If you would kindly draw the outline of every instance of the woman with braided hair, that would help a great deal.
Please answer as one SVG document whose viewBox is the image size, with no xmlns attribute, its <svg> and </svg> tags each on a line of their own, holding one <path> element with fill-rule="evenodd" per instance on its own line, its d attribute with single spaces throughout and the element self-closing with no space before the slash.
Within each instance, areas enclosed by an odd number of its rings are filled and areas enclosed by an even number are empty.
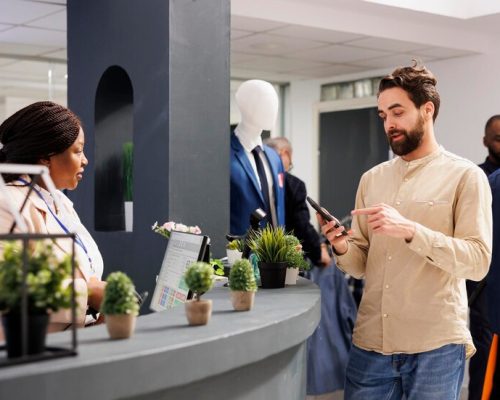
<svg viewBox="0 0 500 400">
<path fill-rule="evenodd" d="M 71 190 L 76 188 L 88 163 L 83 151 L 85 138 L 79 118 L 67 108 L 52 102 L 45 101 L 32 104 L 18 111 L 3 122 L 0 126 L 0 163 L 23 164 L 37 164 L 46 166 L 57 189 L 58 202 L 61 206 L 57 209 L 54 200 L 42 182 L 37 182 L 21 214 L 30 233 L 76 233 L 75 248 L 75 257 L 77 261 L 77 286 L 87 301 L 89 309 L 99 310 L 101 304 L 105 283 L 101 281 L 103 270 L 103 260 L 96 244 L 87 230 L 82 224 L 71 202 L 60 190 L 66 189 Z M 3 175 L 11 198 L 19 210 L 27 193 L 31 178 L 26 175 Z M 0 193 L 0 232 L 8 233 L 14 220 L 5 201 Z M 49 331 L 65 330 L 69 321 L 67 312 L 54 314 L 51 318 Z M 54 248 L 63 255 L 71 253 L 72 245 L 69 240 L 56 240 Z M 79 319 L 79 324 L 83 325 L 85 317 L 83 312 Z M 0 328 L 0 340 L 3 335 Z M 82 294 L 77 297 L 82 301 Z"/>
</svg>

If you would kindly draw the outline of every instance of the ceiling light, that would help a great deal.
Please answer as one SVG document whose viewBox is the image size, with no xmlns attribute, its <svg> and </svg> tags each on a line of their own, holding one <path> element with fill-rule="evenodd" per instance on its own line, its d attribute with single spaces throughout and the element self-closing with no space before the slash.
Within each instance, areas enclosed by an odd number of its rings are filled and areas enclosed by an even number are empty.
<svg viewBox="0 0 500 400">
<path fill-rule="evenodd" d="M 282 45 L 278 43 L 274 42 L 260 42 L 262 43 L 257 43 L 250 45 L 251 48 L 261 50 L 274 50 L 278 49 L 283 46 Z"/>
</svg>

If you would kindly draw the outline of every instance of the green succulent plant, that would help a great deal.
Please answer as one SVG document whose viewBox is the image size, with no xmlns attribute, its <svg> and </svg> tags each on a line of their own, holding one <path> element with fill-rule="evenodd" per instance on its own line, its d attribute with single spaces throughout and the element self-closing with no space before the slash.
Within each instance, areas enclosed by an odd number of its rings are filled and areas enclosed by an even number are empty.
<svg viewBox="0 0 500 400">
<path fill-rule="evenodd" d="M 228 250 L 237 250 L 241 252 L 243 252 L 244 246 L 244 241 L 240 239 L 236 239 L 231 241 L 226 245 L 226 247 Z"/>
<path fill-rule="evenodd" d="M 304 257 L 304 253 L 302 249 L 301 244 L 298 238 L 291 234 L 287 234 L 285 238 L 287 243 L 287 263 L 289 268 L 297 268 L 303 270 L 307 270 L 311 267 Z"/>
<path fill-rule="evenodd" d="M 28 314 L 42 314 L 51 311 L 57 311 L 62 308 L 69 308 L 71 304 L 71 285 L 63 285 L 63 280 L 71 278 L 71 259 L 68 255 L 61 259 L 54 254 L 52 242 L 36 241 L 27 248 L 27 273 L 26 282 L 28 293 Z M 21 298 L 23 251 L 19 242 L 6 242 L 1 245 L 3 250 L 0 256 L 0 311 L 7 312 L 19 313 L 21 308 Z"/>
<path fill-rule="evenodd" d="M 247 259 L 242 259 L 235 262 L 232 267 L 229 278 L 229 286 L 231 290 L 236 291 L 248 291 L 253 292 L 257 291 L 257 287 L 252 265 Z"/>
<path fill-rule="evenodd" d="M 249 246 L 253 252 L 261 262 L 266 262 L 270 263 L 277 262 L 286 262 L 287 260 L 288 248 L 285 231 L 282 227 L 273 227 L 269 225 L 262 230 L 253 233 L 249 240 Z"/>
<path fill-rule="evenodd" d="M 194 294 L 197 300 L 200 300 L 201 296 L 212 288 L 213 284 L 213 279 L 212 277 L 214 269 L 211 265 L 205 262 L 198 261 L 191 264 L 185 272 L 184 277 L 185 282 L 188 287 Z"/>
<path fill-rule="evenodd" d="M 138 300 L 135 294 L 135 288 L 131 279 L 123 272 L 118 271 L 110 274 L 106 280 L 107 284 L 105 288 L 103 302 L 100 311 L 106 315 L 115 315 L 120 314 L 137 315 L 139 310 Z"/>
<path fill-rule="evenodd" d="M 124 195 L 124 201 L 133 201 L 133 142 L 125 142 L 122 147 L 123 151 L 123 173 Z"/>
</svg>

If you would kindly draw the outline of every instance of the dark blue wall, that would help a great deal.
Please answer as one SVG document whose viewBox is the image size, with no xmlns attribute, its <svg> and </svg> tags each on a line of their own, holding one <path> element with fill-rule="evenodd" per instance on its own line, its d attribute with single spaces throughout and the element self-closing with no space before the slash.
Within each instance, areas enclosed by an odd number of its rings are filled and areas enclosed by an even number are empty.
<svg viewBox="0 0 500 400">
<path fill-rule="evenodd" d="M 152 290 L 166 246 L 166 240 L 151 232 L 151 224 L 172 220 L 190 225 L 197 224 L 212 238 L 214 256 L 222 256 L 229 224 L 229 61 L 230 7 L 229 0 L 68 0 L 68 106 L 81 117 L 86 135 L 86 153 L 89 163 L 84 178 L 77 189 L 70 195 L 80 216 L 97 241 L 105 261 L 105 275 L 114 270 L 123 270 L 131 276 L 139 290 Z M 121 231 L 99 232 L 94 231 L 95 195 L 95 101 L 97 86 L 104 72 L 113 65 L 123 68 L 131 80 L 133 91 L 134 192 L 134 231 L 129 233 Z"/>
</svg>

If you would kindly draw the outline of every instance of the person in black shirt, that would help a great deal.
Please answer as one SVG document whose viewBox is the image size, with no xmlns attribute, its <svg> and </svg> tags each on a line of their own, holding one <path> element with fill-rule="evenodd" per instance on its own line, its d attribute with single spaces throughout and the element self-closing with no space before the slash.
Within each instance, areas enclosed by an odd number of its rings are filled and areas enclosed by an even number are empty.
<svg viewBox="0 0 500 400">
<path fill-rule="evenodd" d="M 310 222 L 310 215 L 306 200 L 307 193 L 305 183 L 300 179 L 289 172 L 293 168 L 292 157 L 292 148 L 290 142 L 285 137 L 277 137 L 266 140 L 266 144 L 277 152 L 281 159 L 286 172 L 285 177 L 285 226 L 287 231 L 293 231 L 294 235 L 301 241 L 305 253 L 314 266 L 325 266 L 330 264 L 331 258 L 328 252 L 326 243 L 322 243 L 320 236 L 316 230 Z"/>
<path fill-rule="evenodd" d="M 477 350 L 476 354 L 471 358 L 469 366 L 469 400 L 481 400 L 490 347 L 492 340 L 492 332 L 488 319 L 486 302 L 487 304 L 486 292 L 483 288 L 486 281 L 476 282 L 468 280 L 466 283 L 469 300 L 470 314 L 470 329 L 474 344 Z M 488 155 L 483 163 L 478 165 L 485 173 L 488 177 L 500 167 L 500 115 L 494 115 L 486 122 L 483 140 L 484 145 L 488 150 Z"/>
<path fill-rule="evenodd" d="M 488 155 L 483 163 L 478 165 L 486 174 L 488 176 L 497 170 L 500 166 L 500 115 L 495 115 L 489 118 L 485 126 L 485 134 L 483 138 L 483 142 L 484 146 L 488 149 Z"/>
</svg>

